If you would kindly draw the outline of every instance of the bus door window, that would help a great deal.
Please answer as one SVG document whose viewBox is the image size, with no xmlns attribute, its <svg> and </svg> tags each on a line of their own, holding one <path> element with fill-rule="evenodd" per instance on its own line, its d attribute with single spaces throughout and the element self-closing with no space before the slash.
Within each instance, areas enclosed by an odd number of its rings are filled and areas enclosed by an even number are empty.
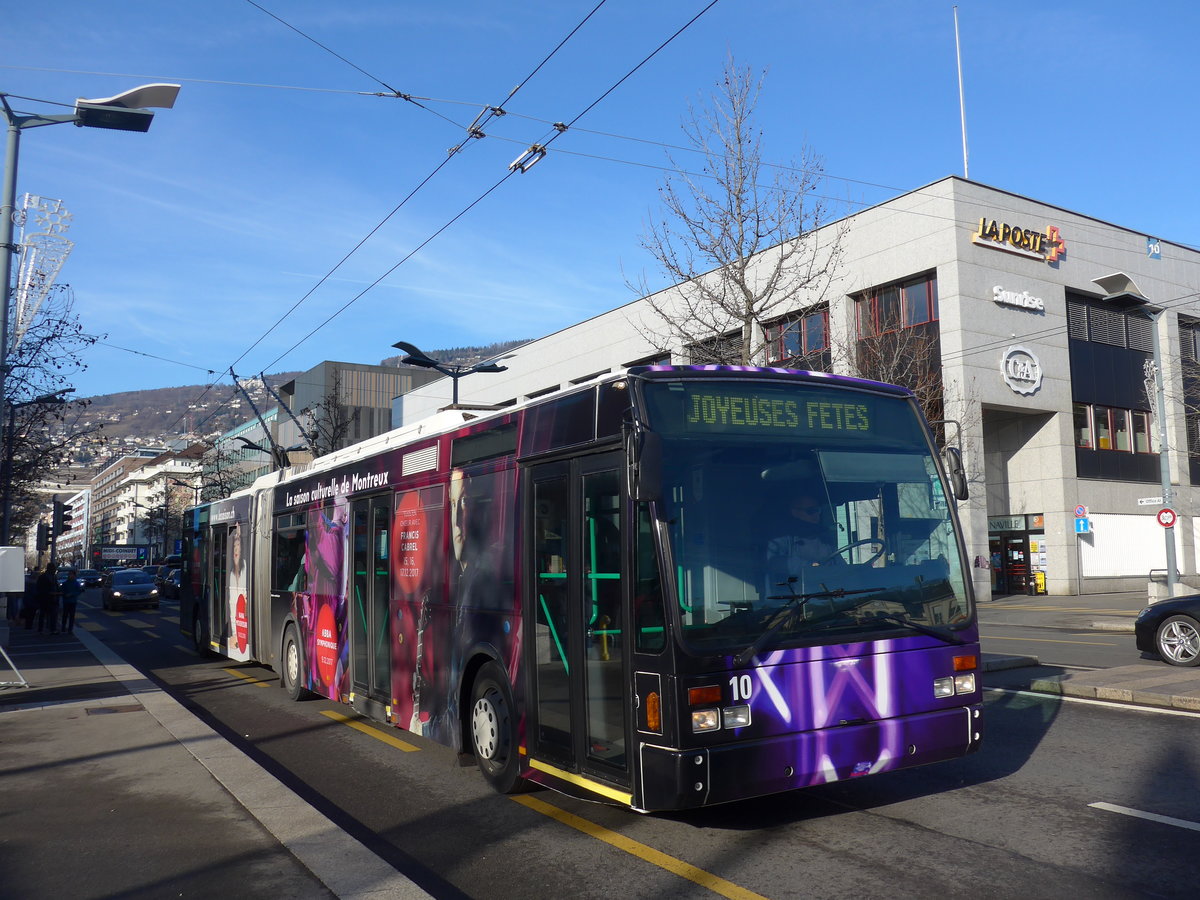
<svg viewBox="0 0 1200 900">
<path fill-rule="evenodd" d="M 212 565 L 208 609 L 211 639 L 220 643 L 223 650 L 226 646 L 229 634 L 228 599 L 228 533 L 225 527 L 218 526 L 212 529 Z"/>
<path fill-rule="evenodd" d="M 626 642 L 622 611 L 620 501 L 618 474 L 614 469 L 583 475 L 583 533 L 585 553 L 584 582 L 584 616 L 586 643 L 587 752 L 589 757 L 620 767 L 625 766 L 625 676 L 623 664 Z"/>
<path fill-rule="evenodd" d="M 567 563 L 570 548 L 568 541 L 568 510 L 569 498 L 567 478 L 562 475 L 535 481 L 533 487 L 534 535 L 534 560 L 537 597 L 537 607 L 534 630 L 538 736 L 538 745 L 571 757 L 570 692 L 568 653 L 568 601 Z"/>
<path fill-rule="evenodd" d="M 353 558 L 351 587 L 353 600 L 351 618 L 353 684 L 371 697 L 386 700 L 390 689 L 391 645 L 389 638 L 390 575 L 389 568 L 390 496 L 354 500 L 351 513 Z"/>
</svg>

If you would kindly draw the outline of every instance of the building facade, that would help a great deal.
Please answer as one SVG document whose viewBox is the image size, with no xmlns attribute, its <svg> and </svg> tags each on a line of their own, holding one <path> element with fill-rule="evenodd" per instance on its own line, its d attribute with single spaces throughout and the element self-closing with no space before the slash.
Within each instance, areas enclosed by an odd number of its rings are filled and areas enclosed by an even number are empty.
<svg viewBox="0 0 1200 900">
<path fill-rule="evenodd" d="M 938 399 L 925 404 L 951 422 L 936 431 L 962 447 L 972 482 L 972 497 L 959 505 L 978 597 L 1044 590 L 1064 594 L 1146 589 L 1147 581 L 1165 571 L 1170 538 L 1182 581 L 1200 585 L 1196 578 L 1199 534 L 1194 525 L 1200 479 L 1200 253 L 1181 245 L 961 178 L 949 177 L 827 226 L 826 248 L 841 230 L 842 260 L 833 283 L 820 297 L 804 297 L 762 326 L 763 363 L 872 375 L 874 347 L 923 361 L 911 377 L 933 386 Z M 644 298 L 523 346 L 505 360 L 506 372 L 468 376 L 459 386 L 463 404 L 504 405 L 549 393 L 632 364 L 664 359 L 691 362 L 689 347 L 663 347 L 662 325 Z M 393 404 L 393 426 L 408 424 L 450 403 L 450 382 L 444 378 Z M 1162 400 L 1158 399 L 1154 351 L 1157 338 L 1162 364 Z M 1168 532 L 1158 513 L 1168 506 L 1178 519 Z M 654 296 L 660 306 L 683 288 L 672 288 Z"/>
</svg>

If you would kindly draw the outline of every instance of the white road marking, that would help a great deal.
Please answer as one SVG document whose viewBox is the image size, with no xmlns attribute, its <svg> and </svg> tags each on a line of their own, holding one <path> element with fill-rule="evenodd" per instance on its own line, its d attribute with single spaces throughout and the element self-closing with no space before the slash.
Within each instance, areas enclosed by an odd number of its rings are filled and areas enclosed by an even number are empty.
<svg viewBox="0 0 1200 900">
<path fill-rule="evenodd" d="M 1065 695 L 994 687 L 986 687 L 982 689 L 986 693 L 1001 693 L 1050 701 L 1080 703 L 1078 704 L 1094 705 L 1140 713 L 1159 714 L 1190 718 L 1200 718 L 1200 713 L 1191 711 L 1148 706 L 1124 702 L 1110 701 Z"/>
<path fill-rule="evenodd" d="M 1172 826 L 1200 832 L 1200 823 L 1170 817 L 1103 802 L 1088 803 L 1088 807 L 1138 818 Z"/>
</svg>

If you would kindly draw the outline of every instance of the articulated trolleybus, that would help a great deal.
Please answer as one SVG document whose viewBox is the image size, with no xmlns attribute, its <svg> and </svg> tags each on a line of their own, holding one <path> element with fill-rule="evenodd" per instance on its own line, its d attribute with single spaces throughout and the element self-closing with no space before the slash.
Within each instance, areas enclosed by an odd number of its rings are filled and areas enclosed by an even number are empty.
<svg viewBox="0 0 1200 900">
<path fill-rule="evenodd" d="M 956 758 L 979 749 L 981 736 L 978 630 L 954 501 L 966 493 L 958 454 L 941 455 L 911 393 L 896 386 L 777 368 L 645 366 L 477 417 L 455 408 L 301 466 L 270 474 L 236 495 L 192 510 L 188 553 L 190 592 L 181 609 L 181 626 L 203 650 L 274 667 L 293 698 L 313 693 L 474 756 L 486 780 L 503 793 L 535 783 L 644 811 L 698 807 Z"/>
</svg>

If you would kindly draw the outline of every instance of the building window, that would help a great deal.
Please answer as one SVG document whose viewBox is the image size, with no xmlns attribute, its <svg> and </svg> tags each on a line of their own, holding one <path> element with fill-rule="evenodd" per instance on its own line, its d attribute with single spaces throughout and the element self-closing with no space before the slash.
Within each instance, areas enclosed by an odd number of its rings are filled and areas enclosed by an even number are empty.
<svg viewBox="0 0 1200 900">
<path fill-rule="evenodd" d="M 1075 444 L 1079 449 L 1094 449 L 1091 426 L 1090 409 L 1086 404 L 1074 403 L 1073 409 Z"/>
<path fill-rule="evenodd" d="M 938 301 L 936 273 L 930 273 L 906 281 L 873 289 L 856 300 L 856 310 L 858 334 L 860 339 L 936 321 L 938 317 Z"/>
<path fill-rule="evenodd" d="M 765 327 L 768 363 L 772 365 L 787 363 L 825 350 L 828 346 L 828 309 L 821 309 L 796 317 L 790 317 L 770 324 Z"/>
<path fill-rule="evenodd" d="M 1148 316 L 1135 312 L 1129 312 L 1068 298 L 1067 305 L 1069 337 L 1076 340 L 1105 344 L 1149 353 L 1153 351 L 1153 322 Z"/>
<path fill-rule="evenodd" d="M 1152 429 L 1152 416 L 1148 411 L 1128 410 L 1100 405 L 1074 403 L 1073 408 L 1073 426 L 1076 448 L 1091 450 L 1112 450 L 1128 453 L 1157 453 L 1157 448 Z"/>
</svg>

